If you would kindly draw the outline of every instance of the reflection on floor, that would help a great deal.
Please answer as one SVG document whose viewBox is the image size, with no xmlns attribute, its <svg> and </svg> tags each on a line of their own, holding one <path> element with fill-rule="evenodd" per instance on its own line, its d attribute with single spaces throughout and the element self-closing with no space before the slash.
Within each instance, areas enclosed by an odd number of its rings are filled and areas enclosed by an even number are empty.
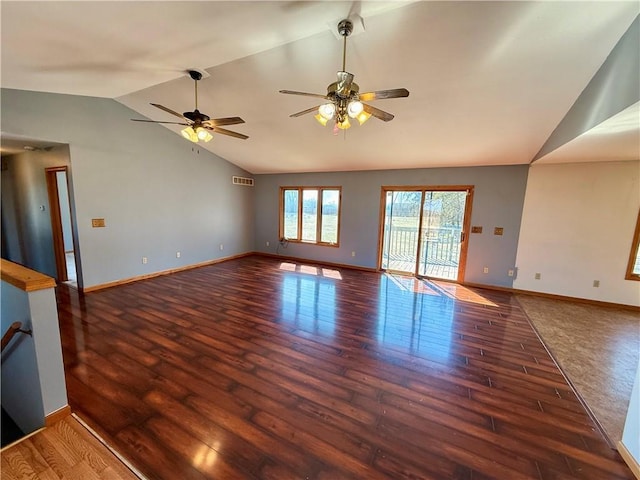
<svg viewBox="0 0 640 480">
<path fill-rule="evenodd" d="M 640 314 L 626 310 L 525 295 L 520 294 L 517 298 L 552 354 L 594 414 L 615 445 L 621 438 L 637 367 L 640 348 Z"/>
<path fill-rule="evenodd" d="M 85 294 L 61 284 L 56 290 L 69 405 L 108 442 L 150 478 L 157 480 L 224 478 L 263 479 L 474 479 L 539 479 L 632 480 L 632 473 L 605 441 L 531 327 L 513 294 L 410 279 L 376 273 L 251 256 Z"/>
</svg>

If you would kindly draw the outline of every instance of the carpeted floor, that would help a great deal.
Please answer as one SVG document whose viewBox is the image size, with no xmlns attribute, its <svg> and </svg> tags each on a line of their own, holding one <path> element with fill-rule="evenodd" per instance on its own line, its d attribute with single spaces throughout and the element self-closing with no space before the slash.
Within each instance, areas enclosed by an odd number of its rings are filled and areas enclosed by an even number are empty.
<svg viewBox="0 0 640 480">
<path fill-rule="evenodd" d="M 580 303 L 519 294 L 517 298 L 549 350 L 604 429 L 615 446 L 621 438 L 640 353 L 640 313 L 621 309 L 595 306 Z"/>
</svg>

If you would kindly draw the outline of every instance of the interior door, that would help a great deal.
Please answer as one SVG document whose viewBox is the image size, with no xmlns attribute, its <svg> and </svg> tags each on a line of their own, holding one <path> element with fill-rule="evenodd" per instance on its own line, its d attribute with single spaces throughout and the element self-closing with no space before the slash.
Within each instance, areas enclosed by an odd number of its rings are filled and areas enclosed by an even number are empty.
<svg viewBox="0 0 640 480">
<path fill-rule="evenodd" d="M 72 230 L 73 230 L 68 187 L 68 168 L 64 166 L 46 168 L 45 171 L 51 220 L 52 236 L 57 273 L 56 280 L 60 282 L 77 282 L 77 270 Z"/>
</svg>

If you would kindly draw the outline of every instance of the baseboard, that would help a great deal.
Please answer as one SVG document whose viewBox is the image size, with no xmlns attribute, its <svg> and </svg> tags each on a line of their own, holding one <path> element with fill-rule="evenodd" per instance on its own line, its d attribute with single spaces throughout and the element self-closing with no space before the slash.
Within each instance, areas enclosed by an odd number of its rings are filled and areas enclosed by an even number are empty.
<svg viewBox="0 0 640 480">
<path fill-rule="evenodd" d="M 45 427 L 49 427 L 71 414 L 71 410 L 69 405 L 65 405 L 59 409 L 45 416 Z"/>
<path fill-rule="evenodd" d="M 141 480 L 147 480 L 145 476 L 128 460 L 122 455 L 113 447 L 100 435 L 81 418 L 76 414 L 72 413 L 73 418 L 83 427 L 99 442 L 108 450 L 122 463 L 136 476 Z"/>
<path fill-rule="evenodd" d="M 632 472 L 637 479 L 640 480 L 640 464 L 638 460 L 634 458 L 622 441 L 619 441 L 617 447 L 618 447 L 618 451 L 625 462 L 629 467 Z"/>
<path fill-rule="evenodd" d="M 180 272 L 183 271 L 212 265 L 252 255 L 253 251 L 241 254 L 220 258 L 203 262 L 183 266 L 171 269 L 163 270 L 143 275 L 128 278 L 106 283 L 82 288 L 82 293 L 89 293 L 95 291 L 122 285 L 148 279 Z"/>
<path fill-rule="evenodd" d="M 254 255 L 299 262 L 336 267 L 369 272 L 380 272 L 377 268 L 368 267 L 296 257 L 257 251 L 254 251 L 184 266 L 106 283 L 82 288 L 82 293 L 87 293 L 156 277 L 211 265 L 249 256 Z M 631 305 L 566 296 L 499 286 L 466 282 L 461 282 L 463 286 L 468 287 L 499 291 L 517 294 L 541 297 L 551 299 L 569 301 L 595 306 L 619 308 L 634 312 L 640 312 L 640 306 Z"/>
<path fill-rule="evenodd" d="M 506 287 L 464 282 L 461 284 L 468 287 L 506 292 L 523 295 L 546 298 L 557 300 L 569 301 L 588 305 L 612 308 L 616 308 L 638 313 L 640 310 L 640 306 L 636 306 L 632 305 L 581 298 L 533 291 L 517 289 Z"/>
<path fill-rule="evenodd" d="M 373 272 L 377 272 L 378 270 L 374 268 L 360 266 L 340 263 L 323 261 L 297 257 L 289 256 L 282 255 L 256 251 L 251 253 L 260 256 L 304 263 L 308 263 L 316 265 L 324 265 L 339 268 L 349 269 L 362 271 Z"/>
</svg>

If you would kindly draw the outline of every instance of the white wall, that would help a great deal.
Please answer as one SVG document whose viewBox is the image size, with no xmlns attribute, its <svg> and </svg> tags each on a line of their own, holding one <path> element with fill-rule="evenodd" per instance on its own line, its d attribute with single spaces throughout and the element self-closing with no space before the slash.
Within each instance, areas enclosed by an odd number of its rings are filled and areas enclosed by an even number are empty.
<svg viewBox="0 0 640 480">
<path fill-rule="evenodd" d="M 629 453 L 635 460 L 640 465 L 640 361 L 638 367 L 631 397 L 623 433 L 622 442 Z"/>
<path fill-rule="evenodd" d="M 529 170 L 516 262 L 518 272 L 513 288 L 630 305 L 640 306 L 640 282 L 624 279 L 640 203 L 640 161 L 587 163 L 552 165 L 533 165 Z M 594 280 L 600 280 L 600 288 L 593 288 Z M 535 272 L 541 273 L 541 280 L 535 280 Z"/>
</svg>

